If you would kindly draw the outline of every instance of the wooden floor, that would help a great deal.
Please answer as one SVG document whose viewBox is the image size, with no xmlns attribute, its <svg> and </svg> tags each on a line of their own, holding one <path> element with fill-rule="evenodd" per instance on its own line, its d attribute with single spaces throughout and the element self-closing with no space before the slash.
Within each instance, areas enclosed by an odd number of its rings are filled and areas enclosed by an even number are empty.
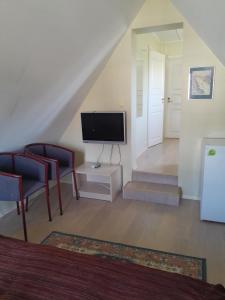
<svg viewBox="0 0 225 300">
<path fill-rule="evenodd" d="M 46 204 L 43 196 L 39 196 L 31 205 L 27 214 L 28 232 L 29 241 L 39 243 L 53 230 L 70 233 L 128 244 L 187 255 L 207 258 L 207 271 L 208 281 L 212 283 L 221 283 L 225 285 L 225 225 L 221 224 L 204 222 L 199 222 L 199 202 L 187 200 L 183 200 L 180 207 L 176 208 L 136 201 L 124 200 L 119 196 L 113 203 L 96 200 L 81 199 L 78 201 L 72 198 L 71 185 L 67 184 L 62 184 L 64 211 L 64 215 L 60 216 L 57 208 L 56 193 L 55 188 L 51 189 L 51 193 L 53 216 L 53 222 L 48 222 Z M 15 211 L 0 219 L 0 234 L 16 237 L 22 239 L 23 235 L 21 223 L 21 217 L 17 215 Z"/>
<path fill-rule="evenodd" d="M 164 143 L 148 148 L 137 160 L 137 170 L 163 174 L 169 175 L 173 175 L 177 176 L 178 172 L 179 145 L 179 140 L 177 139 L 164 139 Z"/>
</svg>

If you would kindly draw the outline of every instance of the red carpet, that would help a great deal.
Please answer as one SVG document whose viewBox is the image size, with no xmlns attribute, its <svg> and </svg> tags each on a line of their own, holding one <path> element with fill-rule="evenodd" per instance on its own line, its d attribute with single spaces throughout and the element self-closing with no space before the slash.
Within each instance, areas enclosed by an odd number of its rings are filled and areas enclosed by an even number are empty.
<svg viewBox="0 0 225 300">
<path fill-rule="evenodd" d="M 83 254 L 79 254 L 49 246 L 36 245 L 8 238 L 0 237 L 0 300 L 34 300 L 38 299 L 43 300 L 71 300 L 75 299 L 80 300 L 168 300 L 225 300 L 225 290 L 220 286 L 214 286 L 198 280 L 176 274 L 161 271 L 125 262 L 116 261 Z"/>
</svg>

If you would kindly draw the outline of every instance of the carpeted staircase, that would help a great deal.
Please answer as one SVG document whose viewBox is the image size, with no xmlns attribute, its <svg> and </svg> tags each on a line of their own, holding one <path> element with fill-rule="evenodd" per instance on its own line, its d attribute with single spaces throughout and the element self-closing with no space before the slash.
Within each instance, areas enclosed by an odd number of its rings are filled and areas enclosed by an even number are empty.
<svg viewBox="0 0 225 300">
<path fill-rule="evenodd" d="M 182 192 L 180 187 L 178 185 L 178 177 L 173 175 L 158 174 L 134 170 L 132 173 L 132 181 L 128 182 L 125 186 L 123 190 L 123 199 L 129 199 L 138 200 L 150 202 L 175 206 L 179 206 L 180 201 Z"/>
</svg>

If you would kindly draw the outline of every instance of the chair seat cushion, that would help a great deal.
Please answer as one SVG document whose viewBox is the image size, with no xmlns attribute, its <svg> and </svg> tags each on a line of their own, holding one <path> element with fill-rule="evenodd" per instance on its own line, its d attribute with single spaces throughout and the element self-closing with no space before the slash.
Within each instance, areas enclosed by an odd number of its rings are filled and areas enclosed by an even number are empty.
<svg viewBox="0 0 225 300">
<path fill-rule="evenodd" d="M 37 180 L 28 179 L 23 177 L 23 193 L 24 197 L 28 197 L 29 196 L 40 189 L 46 185 L 42 182 L 36 181 Z"/>
</svg>

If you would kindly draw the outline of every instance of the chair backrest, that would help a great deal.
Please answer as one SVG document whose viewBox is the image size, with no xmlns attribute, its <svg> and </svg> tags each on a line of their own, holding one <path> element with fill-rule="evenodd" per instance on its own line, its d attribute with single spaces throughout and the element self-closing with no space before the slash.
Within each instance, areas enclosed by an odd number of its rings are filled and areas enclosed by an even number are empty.
<svg viewBox="0 0 225 300">
<path fill-rule="evenodd" d="M 12 153 L 0 153 L 0 170 L 1 172 L 12 173 L 14 172 L 14 154 Z"/>
<path fill-rule="evenodd" d="M 53 159 L 58 161 L 60 165 L 72 168 L 74 167 L 74 152 L 67 148 L 52 144 L 44 143 L 33 143 L 35 144 L 30 144 L 26 146 L 25 146 L 24 150 L 28 152 L 33 154 L 43 156 L 48 158 Z"/>
<path fill-rule="evenodd" d="M 30 179 L 37 180 L 43 182 L 47 181 L 47 164 L 42 161 L 39 160 L 34 157 L 29 156 L 21 154 L 17 154 L 14 158 L 15 164 L 15 174 L 20 175 L 21 175 Z"/>
<path fill-rule="evenodd" d="M 24 149 L 24 150 L 32 153 L 37 155 L 44 156 L 45 156 L 45 148 L 43 144 L 29 144 L 31 145 L 26 145 Z"/>
<path fill-rule="evenodd" d="M 64 148 L 59 147 L 61 146 L 51 145 L 46 145 L 46 156 L 59 161 L 59 162 L 64 164 L 68 164 L 68 153 L 64 151 Z"/>
</svg>

